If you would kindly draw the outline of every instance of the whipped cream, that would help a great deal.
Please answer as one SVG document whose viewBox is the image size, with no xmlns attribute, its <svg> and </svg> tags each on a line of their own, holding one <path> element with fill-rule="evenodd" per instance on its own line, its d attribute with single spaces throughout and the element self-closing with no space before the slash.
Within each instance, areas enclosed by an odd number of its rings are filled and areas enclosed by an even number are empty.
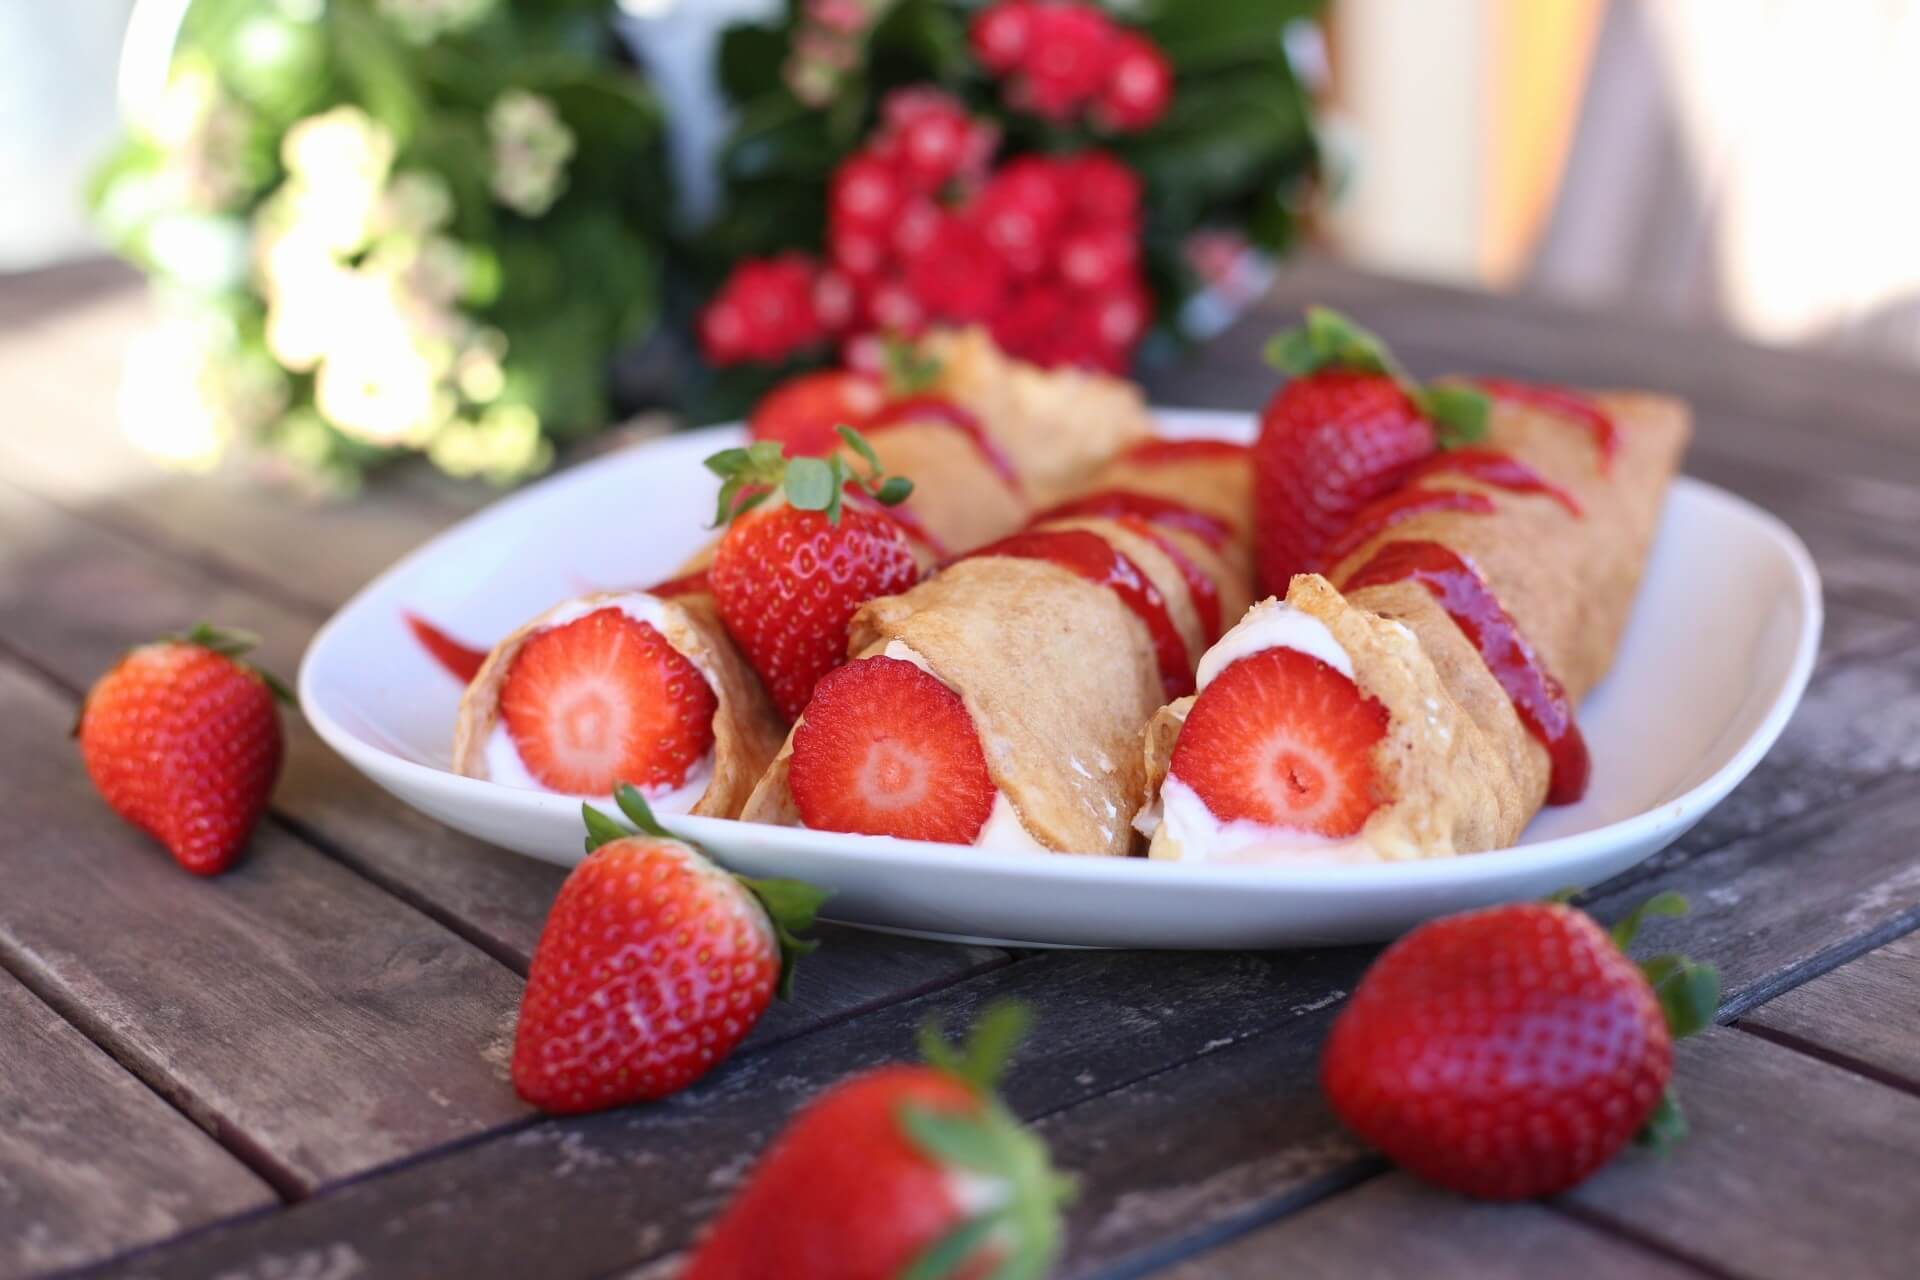
<svg viewBox="0 0 1920 1280">
<path fill-rule="evenodd" d="M 1379 855 L 1363 838 L 1334 839 L 1309 831 L 1243 820 L 1220 820 L 1189 785 L 1170 772 L 1162 783 L 1158 799 L 1135 818 L 1135 828 L 1151 839 L 1149 857 L 1210 863 L 1324 865 L 1377 861 Z M 1355 675 L 1351 658 L 1319 618 L 1272 597 L 1254 606 L 1202 656 L 1195 681 L 1201 691 L 1236 661 L 1273 648 L 1288 648 L 1315 657 L 1350 679 Z"/>
<path fill-rule="evenodd" d="M 644 592 L 628 592 L 612 597 L 574 599 L 556 606 L 542 617 L 532 635 L 559 627 L 606 608 L 616 608 L 630 618 L 653 627 L 670 640 L 667 608 L 660 599 Z M 561 795 L 532 777 L 503 720 L 497 718 L 485 742 L 484 755 L 489 780 L 515 788 Z M 680 785 L 639 788 L 656 813 L 686 814 L 701 798 L 713 778 L 715 763 L 714 748 L 710 746 L 706 754 L 691 767 Z M 704 654 L 683 652 L 711 687 L 718 691 L 716 676 Z M 587 795 L 580 800 L 611 800 L 611 796 Z"/>
<path fill-rule="evenodd" d="M 996 787 L 989 817 L 973 842 L 973 846 L 994 851 L 1047 853 L 1051 851 L 1036 840 L 1023 824 L 1016 808 L 1005 792 Z M 882 656 L 909 662 L 938 679 L 924 656 L 902 641 L 895 639 L 888 642 L 882 652 Z"/>
</svg>

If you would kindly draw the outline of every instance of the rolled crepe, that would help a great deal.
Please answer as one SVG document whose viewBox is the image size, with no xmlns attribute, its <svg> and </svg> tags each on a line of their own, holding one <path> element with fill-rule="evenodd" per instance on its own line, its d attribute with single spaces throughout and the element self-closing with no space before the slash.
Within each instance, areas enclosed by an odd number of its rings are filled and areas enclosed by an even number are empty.
<svg viewBox="0 0 1920 1280">
<path fill-rule="evenodd" d="M 1185 548 L 1172 545 L 1177 532 L 1130 518 L 1069 514 L 1043 520 L 1035 528 L 959 561 L 903 594 L 872 601 L 853 618 L 849 653 L 855 661 L 886 656 L 916 662 L 958 694 L 979 737 L 988 773 L 1020 830 L 1012 834 L 990 822 L 975 843 L 995 847 L 1116 856 L 1130 853 L 1134 842 L 1129 819 L 1145 798 L 1145 778 L 1138 748 L 1140 732 L 1170 691 L 1189 686 L 1195 661 L 1210 637 L 1181 554 L 1208 559 L 1211 572 L 1226 572 L 1227 557 L 1195 536 Z M 802 817 L 787 785 L 794 740 L 791 734 L 740 816 L 746 820 L 796 826 Z M 1053 560 L 1028 558 L 1056 536 L 1074 540 L 1072 550 L 1117 553 L 1116 571 L 1138 581 L 1143 599 L 1129 597 Z M 1243 582 L 1218 584 L 1214 590 L 1245 600 Z"/>
<path fill-rule="evenodd" d="M 1121 378 L 1075 369 L 1046 369 L 1004 355 L 982 328 L 934 331 L 921 340 L 920 350 L 938 365 L 931 393 L 951 399 L 977 415 L 995 445 L 1012 460 L 1034 508 L 1043 508 L 1082 488 L 1093 471 L 1123 449 L 1152 436 L 1152 421 L 1138 386 Z"/>
<path fill-rule="evenodd" d="M 1030 506 L 1017 471 L 1006 456 L 995 451 L 991 441 L 976 440 L 968 431 L 934 414 L 907 418 L 870 431 L 866 435 L 886 473 L 905 476 L 914 482 L 914 490 L 900 509 L 927 534 L 942 556 L 962 553 L 999 538 L 1022 526 L 1030 516 Z"/>
<path fill-rule="evenodd" d="M 492 651 L 462 697 L 455 726 L 454 771 L 468 777 L 514 782 L 513 778 L 496 776 L 497 752 L 513 750 L 499 721 L 500 691 L 514 658 L 530 637 L 547 628 L 605 607 L 631 606 L 701 673 L 715 694 L 711 756 L 704 769 L 697 766 L 687 785 L 665 795 L 650 797 L 662 812 L 735 818 L 779 746 L 786 728 L 760 683 L 723 628 L 711 596 L 695 583 L 693 588 L 666 595 L 640 591 L 599 592 L 558 604 L 505 637 Z M 705 772 L 704 787 L 690 781 Z"/>
<path fill-rule="evenodd" d="M 1353 684 L 1385 711 L 1387 728 L 1370 755 L 1378 805 L 1355 838 L 1332 842 L 1282 828 L 1251 830 L 1193 809 L 1192 788 L 1174 796 L 1166 778 L 1194 697 L 1178 699 L 1157 713 L 1144 738 L 1144 765 L 1157 801 L 1138 818 L 1154 857 L 1249 860 L 1398 860 L 1446 856 L 1509 846 L 1549 798 L 1571 799 L 1584 782 L 1584 748 L 1551 723 L 1558 707 L 1567 715 L 1609 668 L 1642 574 L 1662 501 L 1689 434 L 1687 409 L 1678 401 L 1638 392 L 1592 396 L 1617 441 L 1609 452 L 1583 419 L 1548 406 L 1496 398 L 1486 443 L 1458 460 L 1443 455 L 1407 489 L 1362 513 L 1326 574 L 1296 575 L 1284 603 L 1264 600 L 1201 661 L 1199 698 L 1205 699 L 1209 681 L 1236 661 L 1271 647 L 1294 648 L 1351 670 Z M 1478 593 L 1489 634 L 1508 620 L 1521 645 L 1495 668 L 1422 578 L 1400 576 L 1410 565 L 1458 557 L 1469 576 L 1453 576 L 1457 604 Z M 1559 779 L 1546 741 L 1562 742 Z M 1522 705 L 1532 707 L 1540 732 L 1523 719 Z M 1556 679 L 1565 696 L 1555 705 L 1550 688 Z"/>
</svg>

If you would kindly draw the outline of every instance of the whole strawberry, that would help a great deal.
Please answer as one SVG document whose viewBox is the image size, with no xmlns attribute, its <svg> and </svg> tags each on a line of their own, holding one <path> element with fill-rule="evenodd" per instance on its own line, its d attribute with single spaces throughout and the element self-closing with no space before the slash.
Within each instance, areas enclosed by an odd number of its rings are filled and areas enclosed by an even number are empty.
<svg viewBox="0 0 1920 1280">
<path fill-rule="evenodd" d="M 1323 554 L 1362 507 L 1403 485 L 1417 465 L 1439 449 L 1460 446 L 1483 437 L 1489 408 L 1485 395 L 1460 385 L 1419 387 L 1400 369 L 1380 340 L 1336 312 L 1316 306 L 1308 309 L 1305 326 L 1278 335 L 1268 346 L 1267 359 L 1291 377 L 1264 409 L 1253 455 L 1257 559 L 1263 590 L 1284 597 L 1294 574 L 1328 569 Z"/>
<path fill-rule="evenodd" d="M 83 761 L 97 789 L 115 812 L 162 843 L 182 866 L 202 876 L 222 872 L 235 861 L 264 814 L 285 750 L 275 700 L 288 694 L 273 678 L 237 659 L 254 645 L 254 638 L 201 625 L 187 634 L 132 649 L 94 685 L 84 702 L 76 729 Z"/>
<path fill-rule="evenodd" d="M 855 431 L 843 428 L 841 435 L 869 465 L 867 475 L 856 476 L 839 453 L 828 459 L 783 457 L 779 444 L 766 440 L 713 455 L 706 465 L 725 480 L 719 499 L 719 521 L 727 523 L 709 571 L 710 586 L 723 622 L 787 719 L 798 718 L 820 677 L 846 659 L 847 627 L 855 611 L 870 599 L 903 591 L 918 580 L 920 570 L 906 528 L 886 511 L 910 495 L 912 484 L 902 477 L 882 477 L 871 448 Z"/>
<path fill-rule="evenodd" d="M 584 804 L 588 855 L 565 880 L 536 945 L 520 1012 L 510 1073 L 520 1098 L 550 1113 L 579 1113 L 664 1097 L 689 1085 L 727 1057 L 758 1021 L 775 993 L 787 994 L 797 958 L 817 945 L 794 936 L 809 925 L 826 892 L 795 881 L 736 878 L 660 827 L 637 789 L 623 784 L 615 795 L 621 809 L 640 829 L 636 833 Z"/>
<path fill-rule="evenodd" d="M 931 1031 L 922 1036 L 929 1066 L 893 1065 L 863 1072 L 834 1086 L 802 1111 L 769 1149 L 727 1209 L 709 1227 L 681 1280 L 939 1280 L 992 1276 L 997 1280 L 1036 1280 L 1045 1275 L 1060 1247 L 1059 1204 L 1071 1185 L 1052 1171 L 1044 1143 L 1021 1127 L 991 1090 L 1006 1055 L 1025 1027 L 1025 1011 L 1009 1003 L 984 1014 L 963 1054 L 957 1054 Z"/>
<path fill-rule="evenodd" d="M 1433 921 L 1409 933 L 1376 961 L 1335 1023 L 1321 1059 L 1321 1085 L 1332 1107 L 1347 1126 L 1409 1171 L 1449 1189 L 1481 1198 L 1507 1200 L 1550 1195 L 1574 1186 L 1603 1166 L 1637 1133 L 1657 1144 L 1679 1137 L 1685 1126 L 1666 1091 L 1672 1068 L 1672 1040 L 1707 1025 L 1719 1001 L 1715 969 L 1666 954 L 1637 967 L 1622 953 L 1645 913 L 1683 914 L 1685 900 L 1670 892 L 1651 899 L 1609 933 L 1582 911 L 1555 902 L 1494 907 Z"/>
</svg>

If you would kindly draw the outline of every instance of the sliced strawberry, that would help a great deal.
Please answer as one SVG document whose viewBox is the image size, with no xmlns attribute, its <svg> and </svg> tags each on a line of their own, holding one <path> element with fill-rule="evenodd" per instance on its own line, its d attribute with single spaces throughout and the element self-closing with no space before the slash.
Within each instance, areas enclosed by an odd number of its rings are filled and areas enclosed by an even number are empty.
<svg viewBox="0 0 1920 1280">
<path fill-rule="evenodd" d="M 821 678 L 794 734 L 789 784 L 803 822 L 810 828 L 965 844 L 975 841 L 991 813 L 995 791 L 971 717 L 957 694 L 912 662 L 874 656 L 845 664 Z"/>
<path fill-rule="evenodd" d="M 499 694 L 501 716 L 528 772 L 547 789 L 574 795 L 609 795 L 621 781 L 652 790 L 679 786 L 712 746 L 716 696 L 703 675 L 654 628 L 610 606 L 532 636 L 515 655 Z"/>
<path fill-rule="evenodd" d="M 857 427 L 882 408 L 887 398 L 881 379 L 861 373 L 834 369 L 799 375 L 780 384 L 759 401 L 749 419 L 749 432 L 754 439 L 778 441 L 790 456 L 827 456 L 842 444 L 834 429 L 841 425 Z"/>
<path fill-rule="evenodd" d="M 1309 831 L 1336 839 L 1356 835 L 1380 802 L 1371 753 L 1388 729 L 1386 709 L 1324 661 L 1296 650 L 1273 647 L 1233 662 L 1199 694 L 1187 717 L 1170 762 L 1170 773 L 1192 788 L 1217 818 Z"/>
</svg>

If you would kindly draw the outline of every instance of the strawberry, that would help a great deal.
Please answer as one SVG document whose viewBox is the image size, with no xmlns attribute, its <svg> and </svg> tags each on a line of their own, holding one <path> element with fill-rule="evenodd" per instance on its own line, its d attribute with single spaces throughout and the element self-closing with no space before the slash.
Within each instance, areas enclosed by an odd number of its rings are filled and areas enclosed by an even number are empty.
<svg viewBox="0 0 1920 1280">
<path fill-rule="evenodd" d="M 1052 1170 L 1044 1142 L 1023 1128 L 992 1090 L 1002 1062 L 1025 1027 L 1025 1010 L 1005 1003 L 983 1014 L 965 1051 L 956 1052 L 930 1027 L 921 1038 L 929 1065 L 891 1065 L 865 1071 L 835 1085 L 805 1108 L 768 1149 L 733 1200 L 705 1233 L 680 1280 L 946 1280 L 992 1276 L 999 1280 L 1041 1280 L 1061 1247 L 1060 1205 L 1072 1184 Z"/>
<path fill-rule="evenodd" d="M 790 457 L 823 457 L 835 451 L 841 442 L 834 429 L 840 425 L 859 426 L 886 404 L 886 392 L 880 380 L 867 374 L 837 370 L 825 370 L 796 376 L 779 384 L 757 403 L 748 421 L 748 430 L 753 439 L 779 442 Z"/>
<path fill-rule="evenodd" d="M 1309 307 L 1305 326 L 1278 335 L 1268 347 L 1268 360 L 1291 376 L 1265 407 L 1253 456 L 1255 473 L 1256 547 L 1263 589 L 1284 596 L 1293 575 L 1325 568 L 1324 551 L 1363 506 L 1400 487 L 1418 464 L 1436 451 L 1473 442 L 1484 435 L 1489 403 L 1482 393 L 1460 386 L 1419 387 L 1400 369 L 1380 340 L 1330 309 Z"/>
<path fill-rule="evenodd" d="M 1576 1185 L 1605 1164 L 1638 1132 L 1658 1145 L 1685 1132 L 1677 1110 L 1664 1094 L 1671 1074 L 1672 1040 L 1710 1023 L 1719 998 L 1715 969 L 1666 954 L 1637 967 L 1623 953 L 1645 913 L 1682 914 L 1685 900 L 1667 892 L 1652 898 L 1608 933 L 1582 911 L 1557 902 L 1502 905 L 1433 921 L 1409 933 L 1374 962 L 1334 1025 L 1321 1059 L 1321 1084 L 1335 1112 L 1353 1130 L 1402 1166 L 1438 1185 L 1485 1199 L 1523 1199 L 1554 1194 Z"/>
<path fill-rule="evenodd" d="M 794 734 L 789 784 L 803 822 L 811 828 L 971 845 L 990 816 L 995 792 L 973 722 L 959 696 L 937 678 L 910 662 L 878 655 L 845 664 L 821 678 Z"/>
<path fill-rule="evenodd" d="M 712 749 L 716 695 L 703 674 L 651 625 L 610 606 L 532 635 L 514 656 L 500 688 L 500 716 L 529 774 L 549 790 L 580 796 L 609 796 L 618 782 L 629 779 L 654 792 L 682 785 L 689 770 Z"/>
<path fill-rule="evenodd" d="M 187 633 L 133 649 L 93 685 L 82 707 L 76 729 L 83 761 L 94 784 L 114 812 L 161 842 L 185 869 L 204 876 L 219 873 L 235 861 L 264 812 L 282 763 L 284 744 L 274 699 L 292 699 L 276 679 L 237 659 L 255 645 L 254 638 L 201 625 Z"/>
<path fill-rule="evenodd" d="M 1200 692 L 1186 718 L 1169 765 L 1170 773 L 1193 789 L 1214 816 L 1224 821 L 1243 820 L 1341 838 L 1356 835 L 1380 802 L 1372 760 L 1373 749 L 1387 732 L 1386 709 L 1359 690 L 1354 681 L 1316 657 L 1289 648 L 1270 648 L 1232 662 Z"/>
<path fill-rule="evenodd" d="M 785 716 L 798 718 L 822 675 L 845 660 L 848 622 L 865 601 L 905 590 L 918 580 L 919 569 L 907 530 L 883 508 L 897 506 L 912 492 L 911 482 L 900 476 L 883 477 L 872 449 L 858 433 L 842 427 L 842 438 L 867 462 L 867 475 L 857 476 L 839 453 L 828 459 L 784 457 L 777 442 L 764 441 L 714 454 L 705 464 L 723 479 L 717 519 L 727 526 L 716 548 L 708 578 L 721 618 Z"/>
<path fill-rule="evenodd" d="M 826 892 L 791 880 L 755 881 L 733 876 L 658 825 L 639 792 L 623 783 L 615 796 L 637 833 L 584 804 L 587 856 L 564 881 L 536 945 L 520 1010 L 511 1067 L 513 1084 L 520 1098 L 550 1113 L 578 1113 L 663 1097 L 684 1088 L 723 1060 L 752 1029 L 776 992 L 789 994 L 795 962 L 818 944 L 794 936 L 809 926 Z"/>
</svg>

